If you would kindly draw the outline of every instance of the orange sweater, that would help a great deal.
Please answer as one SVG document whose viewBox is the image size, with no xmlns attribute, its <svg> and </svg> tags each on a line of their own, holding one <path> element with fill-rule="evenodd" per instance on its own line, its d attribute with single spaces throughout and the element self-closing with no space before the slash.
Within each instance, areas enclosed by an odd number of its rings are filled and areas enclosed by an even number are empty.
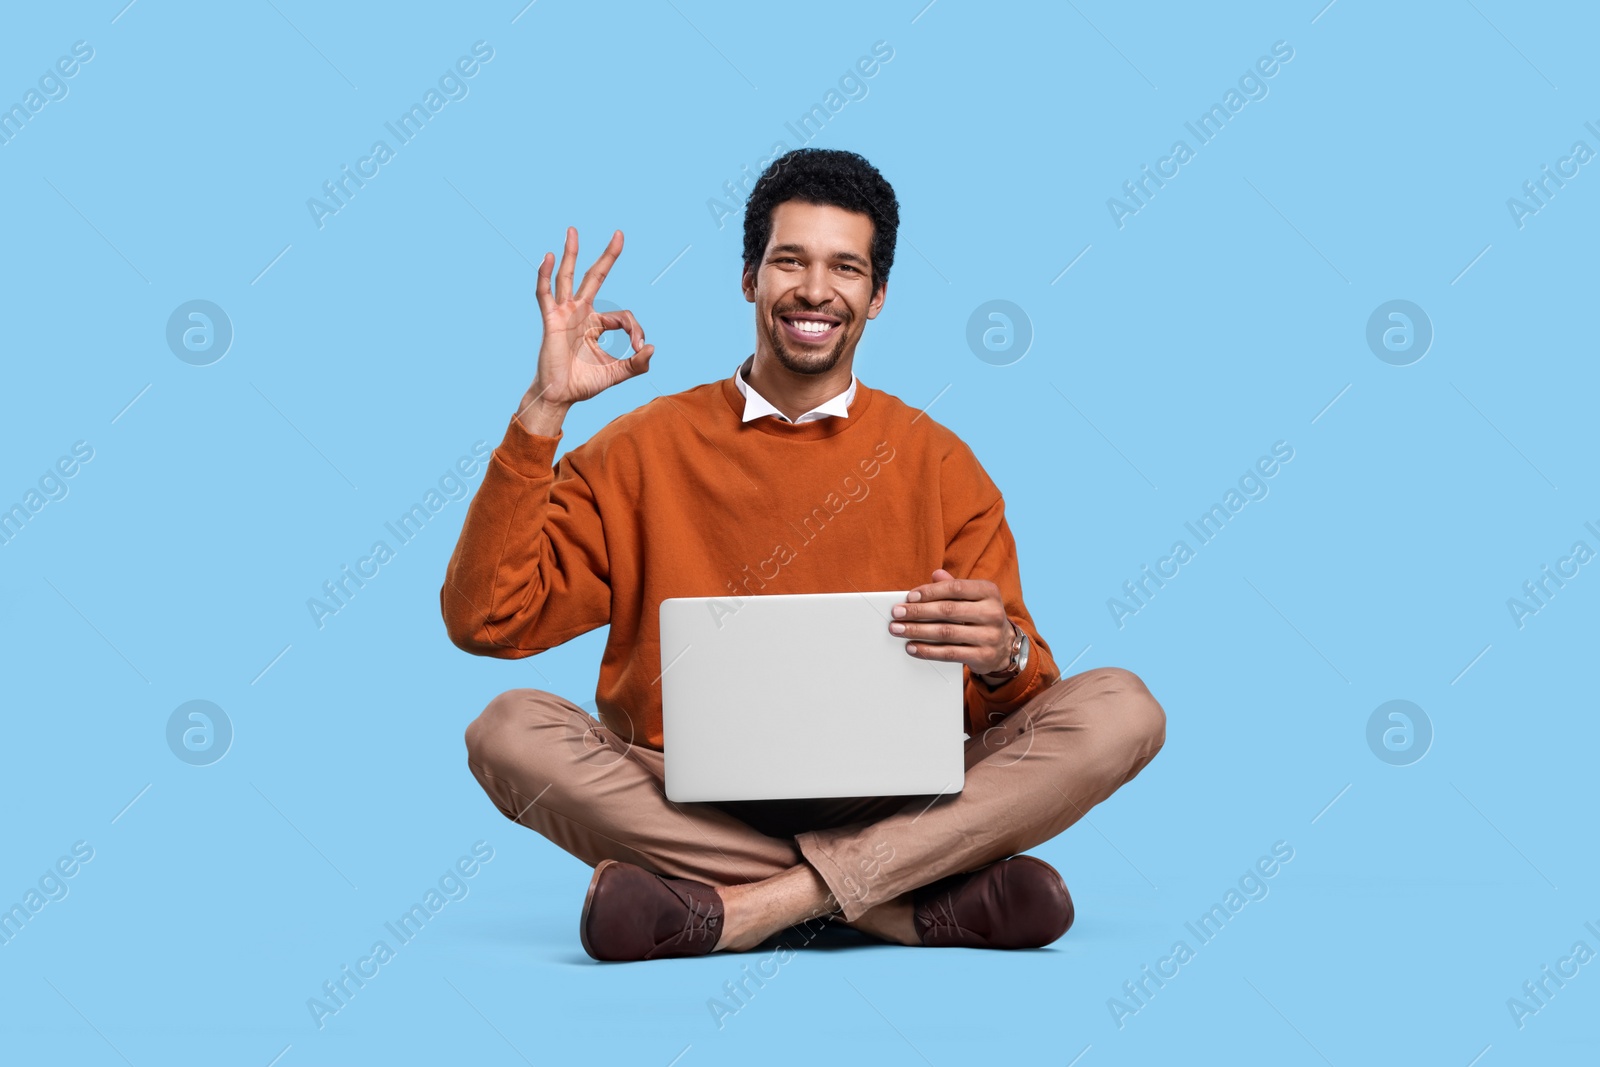
<svg viewBox="0 0 1600 1067">
<path fill-rule="evenodd" d="M 892 395 L 860 384 L 848 416 L 790 425 L 769 416 L 742 423 L 743 399 L 731 377 L 651 401 L 613 420 L 555 463 L 560 437 L 533 436 L 513 418 L 471 503 L 441 591 L 441 608 L 451 641 L 468 652 L 507 659 L 527 657 L 610 623 L 596 694 L 599 719 L 619 736 L 658 750 L 662 743 L 658 605 L 665 598 L 907 589 L 929 582 L 935 567 L 997 583 L 1009 616 L 1033 642 L 1028 665 L 1021 675 L 993 690 L 966 671 L 968 730 L 975 735 L 1058 679 L 1059 671 L 1023 603 L 1016 552 L 1000 492 L 958 436 Z"/>
</svg>

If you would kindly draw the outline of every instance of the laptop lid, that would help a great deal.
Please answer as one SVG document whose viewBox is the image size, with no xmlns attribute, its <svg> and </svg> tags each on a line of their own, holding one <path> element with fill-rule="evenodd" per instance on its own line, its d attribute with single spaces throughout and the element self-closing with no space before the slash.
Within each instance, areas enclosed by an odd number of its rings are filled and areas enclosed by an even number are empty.
<svg viewBox="0 0 1600 1067">
<path fill-rule="evenodd" d="M 905 591 L 673 598 L 660 603 L 665 793 L 674 802 L 937 794 L 958 792 L 963 788 L 965 723 L 962 664 L 915 659 L 904 652 L 906 640 L 888 632 L 891 606 L 905 601 Z"/>
</svg>

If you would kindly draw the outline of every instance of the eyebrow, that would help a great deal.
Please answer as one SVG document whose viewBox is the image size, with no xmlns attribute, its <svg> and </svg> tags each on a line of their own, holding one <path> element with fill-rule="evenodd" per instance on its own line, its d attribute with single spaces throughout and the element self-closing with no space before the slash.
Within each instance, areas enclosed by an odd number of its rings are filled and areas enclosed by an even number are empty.
<svg viewBox="0 0 1600 1067">
<path fill-rule="evenodd" d="M 836 261 L 843 261 L 852 262 L 870 268 L 870 264 L 867 258 L 850 251 L 836 251 L 831 257 Z M 770 255 L 776 255 L 782 253 L 806 254 L 806 249 L 802 245 L 790 243 L 774 246 L 770 251 Z"/>
</svg>

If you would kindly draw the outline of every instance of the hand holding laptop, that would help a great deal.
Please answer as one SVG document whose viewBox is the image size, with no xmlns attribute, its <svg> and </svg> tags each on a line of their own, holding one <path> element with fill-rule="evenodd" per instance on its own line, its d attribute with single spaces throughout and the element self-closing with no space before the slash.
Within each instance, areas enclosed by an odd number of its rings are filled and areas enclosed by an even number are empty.
<svg viewBox="0 0 1600 1067">
<path fill-rule="evenodd" d="M 1011 662 L 1015 628 L 1007 617 L 998 585 L 983 579 L 958 579 L 941 567 L 933 572 L 933 581 L 908 591 L 907 602 L 891 608 L 890 633 L 907 638 L 906 653 L 923 659 L 961 662 L 981 676 L 1002 674 Z"/>
</svg>

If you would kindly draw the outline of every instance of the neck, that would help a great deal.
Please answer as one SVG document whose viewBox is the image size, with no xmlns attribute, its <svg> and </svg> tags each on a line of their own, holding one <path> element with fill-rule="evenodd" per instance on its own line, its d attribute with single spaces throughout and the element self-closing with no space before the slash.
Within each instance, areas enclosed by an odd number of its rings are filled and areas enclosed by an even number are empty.
<svg viewBox="0 0 1600 1067">
<path fill-rule="evenodd" d="M 846 391 L 849 387 L 853 372 L 853 353 L 845 355 L 831 370 L 819 375 L 807 375 L 794 372 L 785 367 L 773 356 L 759 350 L 741 368 L 748 384 L 792 421 L 826 401 Z"/>
</svg>

